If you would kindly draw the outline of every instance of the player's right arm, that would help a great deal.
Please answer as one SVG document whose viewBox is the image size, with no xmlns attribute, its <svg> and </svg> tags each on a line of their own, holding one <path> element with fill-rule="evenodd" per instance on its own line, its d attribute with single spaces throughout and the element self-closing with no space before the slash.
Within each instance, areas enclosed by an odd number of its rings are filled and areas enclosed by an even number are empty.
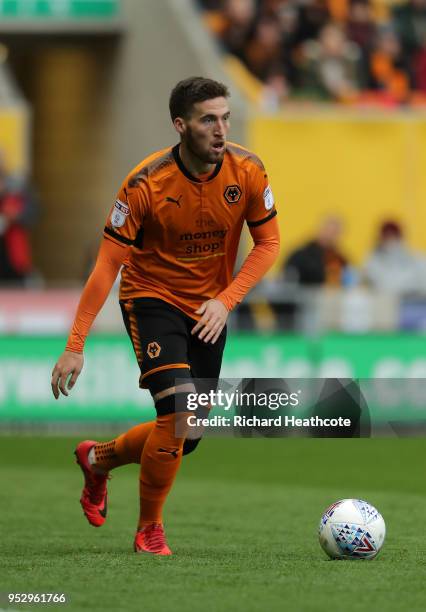
<svg viewBox="0 0 426 612">
<path fill-rule="evenodd" d="M 125 180 L 108 218 L 104 231 L 104 238 L 102 242 L 94 269 L 85 286 L 80 300 L 76 315 L 65 350 L 58 360 L 53 370 L 51 383 L 53 395 L 58 400 L 60 393 L 68 397 L 68 392 L 74 385 L 83 367 L 83 350 L 85 340 L 94 321 L 110 292 L 121 266 L 126 258 L 141 226 L 148 199 L 143 181 Z"/>
<path fill-rule="evenodd" d="M 61 391 L 63 395 L 68 396 L 68 392 L 74 385 L 83 367 L 84 360 L 83 355 L 84 342 L 94 321 L 110 292 L 122 264 L 128 254 L 130 247 L 118 244 L 104 237 L 101 245 L 95 266 L 85 286 L 81 296 L 76 315 L 65 350 L 58 360 L 53 369 L 51 383 L 53 395 L 58 399 Z"/>
</svg>

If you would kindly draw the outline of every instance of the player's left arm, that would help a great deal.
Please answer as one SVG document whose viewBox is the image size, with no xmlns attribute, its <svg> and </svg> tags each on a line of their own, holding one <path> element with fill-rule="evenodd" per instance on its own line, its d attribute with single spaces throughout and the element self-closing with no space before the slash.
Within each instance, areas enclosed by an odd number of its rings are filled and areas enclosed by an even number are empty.
<svg viewBox="0 0 426 612">
<path fill-rule="evenodd" d="M 226 307 L 230 312 L 245 296 L 263 277 L 277 259 L 280 248 L 279 228 L 276 217 L 277 213 L 274 198 L 265 169 L 261 161 L 253 156 L 247 162 L 249 166 L 249 192 L 247 208 L 245 214 L 247 224 L 254 242 L 254 246 L 231 284 L 217 297 Z"/>
<path fill-rule="evenodd" d="M 216 297 L 203 303 L 196 313 L 202 316 L 192 331 L 192 335 L 199 332 L 199 338 L 205 341 L 215 343 L 225 325 L 229 313 L 261 279 L 274 263 L 279 253 L 280 245 L 279 229 L 276 217 L 277 213 L 272 192 L 268 182 L 268 178 L 259 159 L 255 163 L 250 161 L 250 191 L 246 215 L 246 220 L 255 245 L 244 262 L 240 270 L 229 286 Z"/>
<path fill-rule="evenodd" d="M 280 249 L 280 239 L 278 222 L 275 216 L 263 224 L 258 226 L 250 227 L 250 232 L 254 242 L 253 247 L 231 284 L 216 297 L 226 306 L 228 311 L 231 311 L 263 277 L 271 267 L 278 257 Z"/>
<path fill-rule="evenodd" d="M 244 262 L 240 270 L 230 285 L 215 298 L 203 303 L 196 313 L 202 316 L 192 331 L 193 335 L 199 331 L 199 338 L 207 342 L 215 343 L 225 325 L 229 313 L 261 279 L 273 264 L 278 256 L 280 247 L 279 229 L 276 217 L 274 217 L 264 224 L 250 228 L 250 232 L 254 242 L 254 246 Z"/>
</svg>

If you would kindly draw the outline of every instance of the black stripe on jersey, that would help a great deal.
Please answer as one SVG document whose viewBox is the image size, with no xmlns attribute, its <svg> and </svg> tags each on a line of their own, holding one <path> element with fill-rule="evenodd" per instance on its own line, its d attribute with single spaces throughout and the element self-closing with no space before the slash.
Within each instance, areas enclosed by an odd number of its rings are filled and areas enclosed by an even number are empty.
<svg viewBox="0 0 426 612">
<path fill-rule="evenodd" d="M 136 235 L 134 242 L 134 246 L 137 248 L 142 250 L 143 249 L 144 237 L 144 228 L 142 227 L 140 227 Z"/>
<path fill-rule="evenodd" d="M 110 236 L 127 245 L 133 245 L 134 241 L 122 236 L 115 232 L 111 229 L 107 227 L 104 228 L 104 233 L 105 233 Z"/>
<path fill-rule="evenodd" d="M 208 181 L 214 178 L 219 172 L 222 166 L 223 160 L 217 163 L 214 170 L 208 177 L 205 181 L 202 181 L 198 178 L 192 175 L 187 169 L 183 163 L 179 154 L 179 143 L 173 147 L 172 152 L 177 165 L 179 169 L 189 180 L 200 183 Z"/>
<path fill-rule="evenodd" d="M 269 215 L 265 218 L 258 221 L 255 221 L 251 222 L 247 221 L 247 225 L 250 227 L 256 227 L 261 225 L 265 223 L 273 218 L 277 215 L 277 211 L 275 210 L 273 211 L 272 211 L 270 215 Z"/>
</svg>

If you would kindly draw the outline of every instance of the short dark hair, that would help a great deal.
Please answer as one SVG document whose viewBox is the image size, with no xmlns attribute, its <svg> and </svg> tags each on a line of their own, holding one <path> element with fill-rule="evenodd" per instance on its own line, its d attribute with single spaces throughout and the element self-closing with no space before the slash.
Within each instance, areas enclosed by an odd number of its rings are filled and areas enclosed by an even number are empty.
<svg viewBox="0 0 426 612">
<path fill-rule="evenodd" d="M 180 81 L 176 84 L 171 93 L 169 103 L 170 114 L 173 122 L 176 117 L 187 118 L 190 114 L 195 103 L 220 97 L 229 97 L 230 93 L 226 85 L 220 82 L 211 79 L 200 77 L 191 77 Z"/>
</svg>

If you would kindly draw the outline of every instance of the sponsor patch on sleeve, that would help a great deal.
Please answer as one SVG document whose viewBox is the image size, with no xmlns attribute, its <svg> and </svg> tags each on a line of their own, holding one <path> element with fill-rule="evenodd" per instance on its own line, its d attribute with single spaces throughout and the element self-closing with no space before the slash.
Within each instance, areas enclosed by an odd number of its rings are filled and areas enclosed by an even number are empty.
<svg viewBox="0 0 426 612">
<path fill-rule="evenodd" d="M 130 213 L 129 206 L 125 203 L 118 199 L 117 199 L 114 206 L 111 216 L 111 222 L 112 226 L 118 228 L 123 226 L 125 222 L 127 217 Z"/>
<path fill-rule="evenodd" d="M 274 205 L 274 199 L 272 191 L 270 186 L 268 185 L 265 189 L 263 193 L 265 208 L 268 211 L 272 209 Z"/>
</svg>

